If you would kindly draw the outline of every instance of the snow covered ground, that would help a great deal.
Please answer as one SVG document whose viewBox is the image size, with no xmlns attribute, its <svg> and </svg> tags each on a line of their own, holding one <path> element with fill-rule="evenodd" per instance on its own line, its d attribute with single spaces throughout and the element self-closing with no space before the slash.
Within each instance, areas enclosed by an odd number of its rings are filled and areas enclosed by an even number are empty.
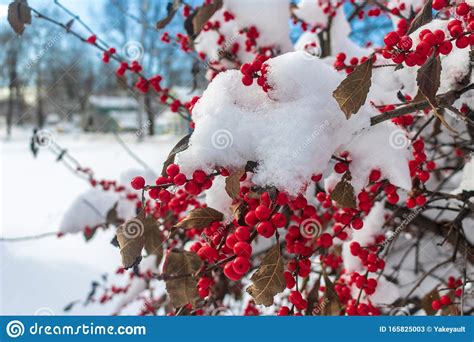
<svg viewBox="0 0 474 342">
<path fill-rule="evenodd" d="M 91 288 L 91 281 L 101 279 L 102 274 L 114 272 L 120 264 L 120 256 L 118 250 L 109 243 L 113 236 L 113 231 L 99 230 L 93 239 L 87 244 L 81 234 L 73 234 L 58 238 L 53 236 L 31 241 L 13 242 L 0 242 L 0 314 L 16 314 L 29 315 L 45 313 L 63 314 L 63 307 L 74 300 L 84 300 Z M 61 164 L 56 162 L 53 154 L 46 150 L 40 150 L 38 158 L 34 159 L 29 147 L 31 130 L 14 130 L 12 140 L 6 141 L 3 134 L 4 129 L 0 128 L 2 133 L 0 140 L 0 237 L 4 238 L 33 235 L 59 230 L 59 225 L 63 214 L 78 195 L 91 188 L 87 182 L 77 177 Z M 119 145 L 113 135 L 101 135 L 77 133 L 61 134 L 54 133 L 54 139 L 60 145 L 66 148 L 82 165 L 92 167 L 97 178 L 118 179 L 122 172 L 131 168 L 139 169 L 140 165 Z M 133 133 L 120 136 L 133 151 L 158 173 L 168 153 L 180 137 L 167 136 L 148 138 L 141 144 Z M 111 314 L 117 303 L 113 301 L 103 305 L 94 304 L 84 307 L 80 304 L 74 306 L 70 314 Z M 136 308 L 130 307 L 130 313 L 137 313 Z M 115 281 L 119 284 L 124 281 L 123 277 Z"/>
</svg>

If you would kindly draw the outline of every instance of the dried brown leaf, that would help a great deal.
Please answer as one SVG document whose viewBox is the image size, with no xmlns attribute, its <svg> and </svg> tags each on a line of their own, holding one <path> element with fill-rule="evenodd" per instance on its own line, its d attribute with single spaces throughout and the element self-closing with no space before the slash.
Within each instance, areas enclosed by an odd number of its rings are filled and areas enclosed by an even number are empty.
<svg viewBox="0 0 474 342">
<path fill-rule="evenodd" d="M 214 209 L 209 207 L 199 208 L 193 210 L 182 220 L 175 225 L 175 227 L 180 228 L 204 228 L 209 226 L 213 222 L 218 221 L 222 221 L 224 217 L 222 213 Z"/>
<path fill-rule="evenodd" d="M 162 170 L 162 176 L 166 176 L 166 169 L 169 165 L 174 163 L 175 158 L 176 154 L 180 153 L 188 148 L 189 140 L 191 136 L 191 134 L 187 134 L 189 135 L 184 136 L 173 148 L 170 152 L 165 162 L 164 163 Z"/>
<path fill-rule="evenodd" d="M 21 35 L 24 32 L 26 24 L 31 24 L 31 10 L 28 6 L 27 0 L 17 0 L 9 4 L 8 9 L 8 14 L 7 19 L 12 28 L 16 33 Z"/>
<path fill-rule="evenodd" d="M 407 35 L 411 34 L 419 28 L 423 26 L 432 21 L 433 18 L 432 13 L 432 0 L 428 0 L 425 4 L 423 8 L 416 16 L 413 20 L 407 32 Z"/>
<path fill-rule="evenodd" d="M 214 14 L 217 11 L 221 8 L 223 4 L 223 0 L 215 0 L 210 4 L 206 4 L 199 7 L 186 19 L 185 24 L 185 28 L 189 36 L 193 39 L 198 36 L 202 29 L 204 25 Z"/>
<path fill-rule="evenodd" d="M 125 222 L 117 230 L 117 239 L 119 246 L 123 267 L 126 269 L 133 267 L 139 264 L 142 258 L 141 254 L 145 243 L 144 235 L 145 219 L 145 212 L 142 211 L 134 218 Z"/>
<path fill-rule="evenodd" d="M 273 305 L 275 295 L 282 292 L 285 288 L 285 283 L 283 274 L 284 272 L 284 265 L 280 250 L 279 243 L 270 249 L 266 254 L 256 272 L 251 277 L 252 284 L 246 290 L 254 299 L 257 304 L 262 304 L 267 307 Z"/>
<path fill-rule="evenodd" d="M 228 195 L 233 199 L 238 199 L 240 196 L 240 179 L 245 173 L 245 168 L 239 168 L 234 172 L 227 177 L 225 181 L 225 189 Z"/>
<path fill-rule="evenodd" d="M 431 103 L 436 104 L 436 93 L 440 85 L 441 64 L 439 56 L 436 57 L 434 53 L 425 63 L 425 64 L 418 69 L 417 78 L 417 83 L 419 90 Z"/>
<path fill-rule="evenodd" d="M 350 173 L 346 172 L 343 176 L 341 180 L 335 187 L 330 196 L 331 199 L 335 201 L 340 207 L 347 208 L 356 208 L 356 202 L 354 189 L 350 182 L 351 178 Z"/>
<path fill-rule="evenodd" d="M 166 288 L 174 307 L 180 307 L 190 303 L 194 304 L 199 298 L 197 290 L 197 281 L 193 275 L 201 269 L 202 262 L 199 256 L 194 253 L 185 251 L 181 252 L 171 251 L 167 256 L 165 263 L 165 268 L 164 272 L 166 276 L 171 276 L 175 278 L 166 281 Z"/>
<path fill-rule="evenodd" d="M 371 86 L 371 82 L 373 62 L 371 55 L 366 61 L 358 66 L 344 79 L 333 93 L 333 95 L 348 120 L 352 114 L 356 114 L 358 111 L 364 104 Z"/>
<path fill-rule="evenodd" d="M 320 316 L 336 316 L 340 315 L 341 307 L 340 301 L 338 296 L 334 288 L 334 285 L 326 274 L 323 270 L 323 275 L 325 283 L 325 288 L 323 300 L 324 305 L 321 305 Z"/>
<path fill-rule="evenodd" d="M 170 1 L 167 5 L 167 16 L 156 23 L 156 29 L 159 30 L 164 28 L 171 22 L 175 15 L 181 4 L 181 0 L 172 0 L 174 1 Z"/>
<path fill-rule="evenodd" d="M 144 248 L 148 255 L 156 255 L 156 265 L 159 265 L 163 256 L 163 235 L 156 220 L 152 216 L 145 218 L 144 227 L 144 231 L 145 243 Z"/>
<path fill-rule="evenodd" d="M 426 314 L 431 316 L 436 314 L 436 312 L 432 307 L 432 302 L 435 300 L 439 300 L 439 296 L 437 288 L 434 288 L 434 289 L 423 297 L 421 301 L 421 307 L 425 310 Z"/>
</svg>

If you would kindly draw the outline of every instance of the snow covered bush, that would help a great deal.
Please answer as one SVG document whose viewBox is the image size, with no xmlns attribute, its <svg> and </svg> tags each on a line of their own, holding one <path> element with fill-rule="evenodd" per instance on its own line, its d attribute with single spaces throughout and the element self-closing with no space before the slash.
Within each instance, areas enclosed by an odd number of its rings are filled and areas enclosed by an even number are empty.
<svg viewBox="0 0 474 342">
<path fill-rule="evenodd" d="M 157 179 L 138 173 L 131 181 L 131 188 L 124 187 L 98 202 L 108 202 L 113 214 L 102 208 L 102 216 L 112 214 L 123 265 L 118 274 L 131 273 L 128 287 L 106 289 L 100 300 L 104 302 L 123 295 L 116 312 L 134 299 L 146 302 L 139 314 L 204 315 L 227 313 L 251 315 L 266 314 L 291 315 L 473 314 L 472 291 L 474 187 L 473 182 L 474 101 L 473 69 L 474 59 L 474 8 L 472 2 L 443 0 L 337 1 L 303 0 L 291 5 L 287 0 L 265 1 L 208 0 L 193 8 L 175 1 L 170 5 L 169 16 L 156 24 L 162 30 L 182 7 L 186 32 L 173 37 L 167 32 L 161 34 L 162 41 L 179 43 L 184 52 L 194 55 L 205 69 L 209 83 L 202 96 L 185 102 L 169 95 L 168 89 L 161 86 L 161 75 L 147 75 L 138 62 L 127 63 L 113 50 L 103 48 L 94 35 L 84 40 L 102 50 L 107 64 L 111 58 L 120 63 L 116 75 L 136 79 L 136 87 L 144 93 L 153 92 L 175 112 L 190 120 L 191 133 L 176 144 Z M 351 22 L 368 17 L 385 17 L 395 28 L 384 37 L 385 46 L 359 46 L 350 39 Z M 65 233 L 97 225 L 91 215 L 81 218 L 67 213 Z M 92 179 L 92 185 L 97 187 L 117 189 L 118 185 Z M 290 39 L 290 28 L 304 31 L 293 45 Z"/>
</svg>

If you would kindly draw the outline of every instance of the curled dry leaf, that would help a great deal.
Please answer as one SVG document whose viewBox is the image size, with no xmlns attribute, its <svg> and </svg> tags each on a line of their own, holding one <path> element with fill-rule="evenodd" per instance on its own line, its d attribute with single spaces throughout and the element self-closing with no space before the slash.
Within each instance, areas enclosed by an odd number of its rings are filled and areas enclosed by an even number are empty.
<svg viewBox="0 0 474 342">
<path fill-rule="evenodd" d="M 321 305 L 320 316 L 336 316 L 340 315 L 341 307 L 340 303 L 339 298 L 334 288 L 334 285 L 327 275 L 323 269 L 323 275 L 325 284 L 325 288 L 323 300 Z"/>
<path fill-rule="evenodd" d="M 279 243 L 270 249 L 266 254 L 256 272 L 251 277 L 252 284 L 246 290 L 254 299 L 257 304 L 262 304 L 267 307 L 273 305 L 275 295 L 282 292 L 285 288 L 284 271 L 284 265 L 280 250 Z"/>
<path fill-rule="evenodd" d="M 8 14 L 7 19 L 12 28 L 16 33 L 21 35 L 24 32 L 26 24 L 31 24 L 31 10 L 28 5 L 27 0 L 17 0 L 9 4 L 8 9 Z"/>
<path fill-rule="evenodd" d="M 167 16 L 156 23 L 156 29 L 159 30 L 164 28 L 171 22 L 175 15 L 181 4 L 181 0 L 172 0 L 174 1 L 170 1 L 167 5 Z"/>
<path fill-rule="evenodd" d="M 356 114 L 360 108 L 365 102 L 371 86 L 371 82 L 373 62 L 372 55 L 366 61 L 355 68 L 341 83 L 333 93 L 333 95 L 348 120 L 352 114 Z"/>
<path fill-rule="evenodd" d="M 119 246 L 123 267 L 126 269 L 133 267 L 139 264 L 142 258 L 142 252 L 145 242 L 144 234 L 145 220 L 145 212 L 141 211 L 136 218 L 127 221 L 117 229 L 117 239 Z"/>
<path fill-rule="evenodd" d="M 407 32 L 407 35 L 411 34 L 419 28 L 423 26 L 432 21 L 433 17 L 432 14 L 432 0 L 428 0 L 425 4 L 423 8 L 416 16 L 413 20 Z"/>
<path fill-rule="evenodd" d="M 175 225 L 175 227 L 180 228 L 204 228 L 209 226 L 212 222 L 217 221 L 222 221 L 224 217 L 222 213 L 214 209 L 209 207 L 199 208 L 193 210 L 182 220 Z"/>
<path fill-rule="evenodd" d="M 167 256 L 164 267 L 164 275 L 171 279 L 166 280 L 166 288 L 171 300 L 173 306 L 177 308 L 190 303 L 194 304 L 199 298 L 197 290 L 197 281 L 193 275 L 201 269 L 202 262 L 199 256 L 195 253 L 184 251 L 171 251 Z"/>
<path fill-rule="evenodd" d="M 330 196 L 330 198 L 336 202 L 340 207 L 345 208 L 356 208 L 356 202 L 354 189 L 350 182 L 351 178 L 350 173 L 346 172 L 343 176 L 341 180 L 335 187 Z"/>
<path fill-rule="evenodd" d="M 428 100 L 432 104 L 436 104 L 436 94 L 440 85 L 441 64 L 439 56 L 435 56 L 434 53 L 418 70 L 416 79 L 419 90 Z"/>
<path fill-rule="evenodd" d="M 221 8 L 223 4 L 223 0 L 215 0 L 209 4 L 205 4 L 197 8 L 186 20 L 184 24 L 186 30 L 190 38 L 193 39 L 197 37 L 201 31 L 204 25 L 214 14 L 217 11 Z"/>
<path fill-rule="evenodd" d="M 239 168 L 229 176 L 226 178 L 225 183 L 225 189 L 228 195 L 233 199 L 238 199 L 240 194 L 240 181 L 241 177 L 245 174 L 245 168 Z"/>
<path fill-rule="evenodd" d="M 189 135 L 184 136 L 173 148 L 169 154 L 165 162 L 164 163 L 162 170 L 162 176 L 166 176 L 166 169 L 169 165 L 174 163 L 175 158 L 176 154 L 180 153 L 188 148 L 189 141 L 191 134 L 187 134 Z"/>
<path fill-rule="evenodd" d="M 163 257 L 163 244 L 164 240 L 162 231 L 161 231 L 157 222 L 151 215 L 145 219 L 144 226 L 144 231 L 145 243 L 144 248 L 148 255 L 156 255 L 156 265 L 159 265 Z"/>
</svg>

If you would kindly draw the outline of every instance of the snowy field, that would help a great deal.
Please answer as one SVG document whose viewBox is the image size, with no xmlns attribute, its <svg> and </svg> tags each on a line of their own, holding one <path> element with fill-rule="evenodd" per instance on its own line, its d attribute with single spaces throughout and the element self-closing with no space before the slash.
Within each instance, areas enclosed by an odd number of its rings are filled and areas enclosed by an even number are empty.
<svg viewBox="0 0 474 342">
<path fill-rule="evenodd" d="M 43 313 L 64 314 L 63 307 L 75 300 L 84 300 L 91 288 L 91 281 L 100 281 L 102 275 L 109 272 L 109 282 L 114 280 L 113 272 L 120 264 L 119 251 L 110 244 L 114 232 L 99 230 L 90 242 L 86 243 L 82 234 L 70 234 L 60 238 L 53 236 L 35 240 L 16 242 L 0 242 L 0 315 L 13 314 L 30 315 Z M 59 230 L 62 216 L 77 196 L 92 188 L 87 182 L 76 176 L 63 165 L 55 161 L 55 157 L 49 150 L 40 150 L 39 155 L 35 160 L 29 148 L 31 131 L 14 130 L 12 140 L 5 141 L 3 128 L 0 143 L 0 167 L 1 191 L 0 204 L 1 238 L 35 235 Z M 129 169 L 140 169 L 140 165 L 122 148 L 113 135 L 101 135 L 77 133 L 55 134 L 53 138 L 83 165 L 91 167 L 98 179 L 119 179 L 121 173 Z M 144 142 L 138 143 L 135 134 L 122 134 L 122 138 L 136 154 L 158 173 L 168 153 L 180 137 L 168 136 L 146 138 Z M 117 303 L 113 301 L 104 305 L 94 304 L 84 307 L 80 303 L 74 306 L 70 314 L 111 314 Z M 136 314 L 136 308 L 130 307 L 124 313 Z M 117 282 L 124 280 L 122 276 Z"/>
</svg>

